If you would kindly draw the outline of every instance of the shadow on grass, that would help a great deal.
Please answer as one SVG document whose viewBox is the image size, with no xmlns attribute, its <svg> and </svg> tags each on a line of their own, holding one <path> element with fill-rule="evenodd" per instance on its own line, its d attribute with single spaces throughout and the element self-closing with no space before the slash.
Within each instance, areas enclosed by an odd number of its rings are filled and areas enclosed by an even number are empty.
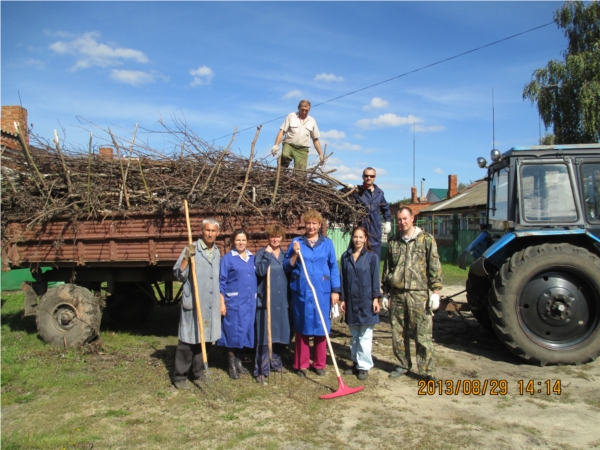
<svg viewBox="0 0 600 450">
<path fill-rule="evenodd" d="M 37 330 L 36 321 L 34 316 L 22 317 L 23 309 L 13 313 L 2 313 L 1 318 L 1 322 L 2 326 L 8 326 L 11 331 L 16 332 L 21 331 L 30 334 L 37 334 Z"/>
</svg>

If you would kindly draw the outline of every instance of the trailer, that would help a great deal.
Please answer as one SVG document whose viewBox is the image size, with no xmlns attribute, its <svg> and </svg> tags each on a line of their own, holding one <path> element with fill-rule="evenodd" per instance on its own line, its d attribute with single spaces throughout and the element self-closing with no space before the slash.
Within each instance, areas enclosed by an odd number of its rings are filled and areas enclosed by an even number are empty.
<svg viewBox="0 0 600 450">
<path fill-rule="evenodd" d="M 5 243 L 2 256 L 3 270 L 29 268 L 35 281 L 23 283 L 25 295 L 24 316 L 35 315 L 39 334 L 44 341 L 58 345 L 76 346 L 90 341 L 98 335 L 104 306 L 112 319 L 122 324 L 143 322 L 151 315 L 156 304 L 166 305 L 178 302 L 182 296 L 181 288 L 174 290 L 173 266 L 188 241 L 186 222 L 183 215 L 162 216 L 140 213 L 128 213 L 93 220 L 77 221 L 67 218 L 59 218 L 31 227 L 25 223 L 9 222 L 4 231 Z M 215 217 L 223 226 L 216 243 L 222 255 L 227 251 L 229 238 L 233 229 L 244 228 L 251 234 L 248 247 L 252 252 L 267 245 L 268 241 L 264 232 L 269 225 L 277 222 L 277 217 L 254 217 L 243 223 L 226 216 L 208 216 L 205 211 L 191 210 L 190 219 L 194 239 L 198 239 L 204 217 Z M 304 233 L 299 220 L 287 228 L 287 239 Z M 61 281 L 65 283 L 48 290 L 48 283 Z M 42 271 L 45 266 L 52 269 Z"/>
</svg>

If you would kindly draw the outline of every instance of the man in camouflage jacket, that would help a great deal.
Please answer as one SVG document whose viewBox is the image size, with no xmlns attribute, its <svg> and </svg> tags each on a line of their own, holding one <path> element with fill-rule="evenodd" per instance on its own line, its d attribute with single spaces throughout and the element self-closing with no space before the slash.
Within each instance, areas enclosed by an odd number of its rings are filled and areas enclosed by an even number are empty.
<svg viewBox="0 0 600 450">
<path fill-rule="evenodd" d="M 388 251 L 384 264 L 382 287 L 385 293 L 389 294 L 390 302 L 393 350 L 400 363 L 399 367 L 390 374 L 390 378 L 396 378 L 407 373 L 412 367 L 410 352 L 409 336 L 413 336 L 416 344 L 417 364 L 420 373 L 428 380 L 435 380 L 434 375 L 435 370 L 432 337 L 432 314 L 439 306 L 439 292 L 442 287 L 442 271 L 435 240 L 432 236 L 414 225 L 414 217 L 409 207 L 402 206 L 396 214 L 399 231 L 388 242 Z M 428 291 L 434 292 L 429 297 Z"/>
</svg>

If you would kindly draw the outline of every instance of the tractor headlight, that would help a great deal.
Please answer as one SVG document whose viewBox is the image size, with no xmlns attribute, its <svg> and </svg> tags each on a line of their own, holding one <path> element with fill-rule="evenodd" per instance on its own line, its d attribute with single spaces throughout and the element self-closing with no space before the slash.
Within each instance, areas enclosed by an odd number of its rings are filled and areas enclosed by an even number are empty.
<svg viewBox="0 0 600 450">
<path fill-rule="evenodd" d="M 485 158 L 483 157 L 478 157 L 477 159 L 477 163 L 480 168 L 482 168 L 482 169 L 487 167 L 487 162 Z"/>
<path fill-rule="evenodd" d="M 501 160 L 502 159 L 502 155 L 500 151 L 496 149 L 493 149 L 490 154 L 491 159 L 493 162 L 497 162 Z"/>
</svg>

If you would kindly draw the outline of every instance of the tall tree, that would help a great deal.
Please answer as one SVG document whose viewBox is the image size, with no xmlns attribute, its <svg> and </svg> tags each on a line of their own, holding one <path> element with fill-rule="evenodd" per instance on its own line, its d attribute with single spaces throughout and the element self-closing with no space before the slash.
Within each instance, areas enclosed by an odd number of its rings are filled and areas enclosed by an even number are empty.
<svg viewBox="0 0 600 450">
<path fill-rule="evenodd" d="M 537 108 L 546 127 L 552 126 L 556 144 L 581 143 L 594 143 L 600 141 L 600 3 L 596 0 L 586 5 L 580 1 L 566 2 L 554 15 L 554 21 L 563 31 L 568 40 L 568 48 L 562 53 L 564 61 L 551 60 L 545 67 L 534 71 L 531 82 L 524 87 L 523 98 L 537 103 Z"/>
</svg>

